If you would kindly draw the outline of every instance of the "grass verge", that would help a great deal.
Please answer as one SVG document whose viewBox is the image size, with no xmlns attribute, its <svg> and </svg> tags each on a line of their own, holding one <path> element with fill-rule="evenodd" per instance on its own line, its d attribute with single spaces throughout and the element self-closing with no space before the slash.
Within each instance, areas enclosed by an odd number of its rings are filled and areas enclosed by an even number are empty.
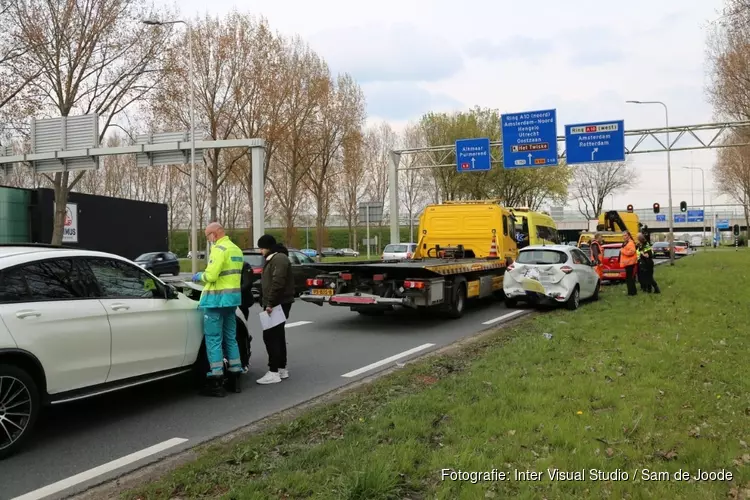
<svg viewBox="0 0 750 500">
<path fill-rule="evenodd" d="M 707 252 L 655 269 L 663 294 L 626 297 L 624 287 L 608 287 L 598 303 L 583 304 L 581 309 L 540 315 L 450 354 L 416 363 L 368 385 L 340 402 L 312 410 L 293 421 L 258 435 L 204 448 L 198 460 L 137 491 L 125 492 L 123 498 L 244 498 L 388 499 L 395 498 L 685 498 L 689 499 L 750 498 L 750 380 L 746 376 L 750 293 L 746 252 Z M 442 470 L 507 473 L 505 480 L 455 481 L 441 475 Z M 701 472 L 731 472 L 732 480 L 675 480 L 680 470 L 692 478 Z M 550 480 L 547 469 L 571 473 L 583 471 L 583 480 Z M 514 471 L 542 471 L 539 480 L 519 480 Z M 645 470 L 664 475 L 646 477 Z M 593 481 L 592 471 L 605 476 Z"/>
</svg>

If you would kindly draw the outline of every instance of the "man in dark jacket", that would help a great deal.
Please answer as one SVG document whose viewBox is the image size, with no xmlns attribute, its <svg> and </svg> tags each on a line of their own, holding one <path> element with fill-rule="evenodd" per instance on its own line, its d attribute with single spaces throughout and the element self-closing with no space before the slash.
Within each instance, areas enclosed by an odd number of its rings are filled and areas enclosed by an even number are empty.
<svg viewBox="0 0 750 500">
<path fill-rule="evenodd" d="M 294 300 L 294 282 L 292 266 L 288 256 L 288 251 L 284 246 L 277 243 L 273 236 L 265 234 L 258 241 L 258 247 L 264 256 L 265 260 L 261 278 L 261 291 L 262 309 L 270 315 L 275 307 L 281 306 L 285 317 L 289 318 L 290 310 Z M 256 383 L 263 384 L 277 383 L 289 376 L 287 368 L 287 354 L 285 332 L 285 322 L 263 331 L 263 337 L 269 359 L 269 371 Z"/>
</svg>

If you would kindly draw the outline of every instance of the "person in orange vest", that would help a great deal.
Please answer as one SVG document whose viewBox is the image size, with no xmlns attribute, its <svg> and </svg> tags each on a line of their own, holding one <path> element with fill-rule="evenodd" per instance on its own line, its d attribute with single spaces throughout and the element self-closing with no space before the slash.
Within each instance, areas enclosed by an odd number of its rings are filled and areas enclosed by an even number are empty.
<svg viewBox="0 0 750 500">
<path fill-rule="evenodd" d="M 595 270 L 599 277 L 600 281 L 603 279 L 602 266 L 602 237 L 601 233 L 596 233 L 593 239 L 590 244 L 590 256 L 591 260 L 595 263 Z"/>
<path fill-rule="evenodd" d="M 635 283 L 635 267 L 638 260 L 636 246 L 630 233 L 626 232 L 624 237 L 625 241 L 620 253 L 620 265 L 626 270 L 626 279 L 628 294 L 632 296 L 637 295 L 637 291 Z"/>
</svg>

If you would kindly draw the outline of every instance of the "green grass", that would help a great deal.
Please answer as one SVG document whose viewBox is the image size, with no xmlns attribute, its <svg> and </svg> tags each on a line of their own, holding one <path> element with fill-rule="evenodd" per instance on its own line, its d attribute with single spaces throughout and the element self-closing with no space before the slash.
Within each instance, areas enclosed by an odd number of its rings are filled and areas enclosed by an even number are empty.
<svg viewBox="0 0 750 500">
<path fill-rule="evenodd" d="M 408 366 L 361 389 L 337 403 L 313 409 L 294 420 L 260 434 L 205 448 L 197 461 L 184 466 L 140 490 L 123 493 L 125 498 L 359 499 L 610 498 L 700 499 L 749 498 L 750 484 L 750 379 L 747 375 L 750 319 L 749 252 L 704 252 L 655 269 L 663 294 L 627 297 L 623 286 L 606 287 L 599 302 L 583 304 L 581 310 L 545 313 L 450 353 Z M 551 481 L 546 474 L 548 467 L 568 472 L 598 470 L 604 473 L 627 472 L 629 481 Z M 511 476 L 506 481 L 462 482 L 441 479 L 441 469 L 505 472 Z M 672 475 L 680 470 L 695 474 L 699 471 L 730 471 L 733 481 L 675 481 Z M 515 480 L 514 470 L 544 471 L 544 477 L 537 481 Z M 669 473 L 671 481 L 643 481 L 642 470 Z"/>
</svg>

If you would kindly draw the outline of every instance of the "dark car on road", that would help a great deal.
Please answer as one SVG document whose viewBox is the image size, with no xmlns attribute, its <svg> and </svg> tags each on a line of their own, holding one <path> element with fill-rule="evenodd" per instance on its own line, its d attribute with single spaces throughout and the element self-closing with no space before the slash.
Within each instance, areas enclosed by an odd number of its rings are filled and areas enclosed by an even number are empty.
<svg viewBox="0 0 750 500">
<path fill-rule="evenodd" d="M 301 294 L 304 290 L 308 289 L 307 279 L 316 277 L 321 271 L 312 266 L 317 262 L 297 249 L 289 249 L 289 258 L 292 265 L 295 285 L 295 296 Z M 253 293 L 257 299 L 260 295 L 260 277 L 262 273 L 264 258 L 259 249 L 243 249 L 244 260 L 252 267 L 255 278 L 253 285 Z"/>
<path fill-rule="evenodd" d="M 652 250 L 655 258 L 658 257 L 669 257 L 669 242 L 657 242 L 652 245 Z"/>
<path fill-rule="evenodd" d="M 323 257 L 334 257 L 339 256 L 340 252 L 336 248 L 326 247 L 321 249 L 320 255 Z"/>
<path fill-rule="evenodd" d="M 167 274 L 171 274 L 177 277 L 180 273 L 180 265 L 177 256 L 171 252 L 149 252 L 139 256 L 133 261 L 138 265 L 147 270 L 156 276 Z"/>
</svg>

